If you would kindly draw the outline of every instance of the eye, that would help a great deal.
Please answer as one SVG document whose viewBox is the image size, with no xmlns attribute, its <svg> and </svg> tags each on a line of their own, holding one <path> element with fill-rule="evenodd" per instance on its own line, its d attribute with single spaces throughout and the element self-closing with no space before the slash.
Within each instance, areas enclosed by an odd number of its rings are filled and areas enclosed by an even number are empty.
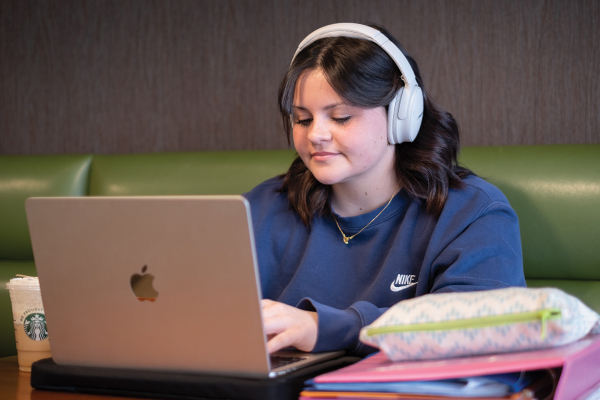
<svg viewBox="0 0 600 400">
<path fill-rule="evenodd" d="M 332 118 L 333 121 L 340 125 L 344 125 L 350 121 L 352 117 L 353 116 L 345 116 L 347 117 L 336 118 Z"/>
<path fill-rule="evenodd" d="M 294 120 L 294 124 L 296 124 L 305 127 L 309 125 L 312 121 L 312 119 L 308 118 L 306 119 L 299 119 L 295 121 Z"/>
</svg>

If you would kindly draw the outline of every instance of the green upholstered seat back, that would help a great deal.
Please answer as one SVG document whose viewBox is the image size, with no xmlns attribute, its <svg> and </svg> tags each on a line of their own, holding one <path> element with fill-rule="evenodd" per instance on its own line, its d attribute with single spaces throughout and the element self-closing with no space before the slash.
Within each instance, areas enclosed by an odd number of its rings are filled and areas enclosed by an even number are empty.
<svg viewBox="0 0 600 400">
<path fill-rule="evenodd" d="M 248 191 L 261 182 L 272 177 L 286 172 L 296 153 L 290 150 L 278 150 L 276 151 L 247 151 L 213 152 L 146 154 L 133 155 L 95 156 L 90 177 L 90 195 L 108 195 L 112 196 L 139 195 L 169 195 L 240 194 Z"/>
<path fill-rule="evenodd" d="M 600 311 L 600 145 L 538 145 L 534 146 L 484 147 L 464 148 L 460 158 L 461 163 L 502 190 L 519 216 L 522 240 L 525 274 L 528 286 L 537 287 L 554 286 L 576 295 L 591 307 Z"/>
<path fill-rule="evenodd" d="M 587 279 L 600 280 L 600 160 L 600 145 L 566 145 L 548 146 L 524 146 L 465 148 L 460 158 L 461 163 L 500 188 L 506 195 L 519 217 L 521 230 L 526 277 L 540 279 Z"/>
<path fill-rule="evenodd" d="M 88 172 L 92 157 L 87 155 L 59 156 L 0 156 L 0 259 L 17 260 L 32 260 L 33 258 L 24 204 L 26 198 L 34 196 L 81 196 L 87 194 Z"/>
</svg>

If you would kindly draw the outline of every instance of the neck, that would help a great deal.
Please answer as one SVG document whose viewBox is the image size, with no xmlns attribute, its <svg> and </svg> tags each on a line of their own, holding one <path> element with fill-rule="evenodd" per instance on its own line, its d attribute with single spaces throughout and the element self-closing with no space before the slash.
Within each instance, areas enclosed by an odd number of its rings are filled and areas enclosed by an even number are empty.
<svg viewBox="0 0 600 400">
<path fill-rule="evenodd" d="M 342 183 L 332 185 L 332 196 L 331 205 L 334 211 L 342 217 L 349 217 L 364 214 L 374 210 L 388 203 L 391 197 L 399 191 L 400 187 L 394 178 L 388 182 L 376 182 L 370 185 L 362 185 L 359 187 Z"/>
</svg>

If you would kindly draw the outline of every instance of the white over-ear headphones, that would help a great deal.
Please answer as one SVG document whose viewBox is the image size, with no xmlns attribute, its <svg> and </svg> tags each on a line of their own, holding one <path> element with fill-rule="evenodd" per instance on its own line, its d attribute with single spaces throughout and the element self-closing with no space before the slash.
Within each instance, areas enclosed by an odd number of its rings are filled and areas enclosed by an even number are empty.
<svg viewBox="0 0 600 400">
<path fill-rule="evenodd" d="M 350 37 L 368 40 L 378 44 L 384 50 L 388 53 L 400 70 L 405 86 L 400 89 L 388 107 L 388 140 L 390 144 L 414 141 L 420 128 L 423 114 L 423 97 L 422 90 L 418 85 L 413 71 L 408 61 L 404 55 L 383 33 L 366 25 L 351 23 L 338 23 L 323 27 L 311 33 L 300 43 L 292 61 L 292 63 L 297 54 L 310 44 L 319 39 L 327 37 Z"/>
</svg>

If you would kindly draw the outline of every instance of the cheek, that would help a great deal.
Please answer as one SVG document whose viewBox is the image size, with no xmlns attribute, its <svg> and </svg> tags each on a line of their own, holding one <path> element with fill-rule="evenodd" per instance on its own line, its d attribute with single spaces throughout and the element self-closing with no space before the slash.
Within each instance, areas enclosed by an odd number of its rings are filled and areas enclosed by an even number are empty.
<svg viewBox="0 0 600 400">
<path fill-rule="evenodd" d="M 380 145 L 383 144 L 387 146 L 388 131 L 387 126 L 387 113 L 384 107 L 380 107 L 370 111 L 370 122 L 369 124 L 372 128 L 372 137 L 376 145 Z"/>
<path fill-rule="evenodd" d="M 308 141 L 305 135 L 298 129 L 294 129 L 292 132 L 292 140 L 296 151 L 305 162 L 307 161 L 306 158 L 309 152 L 308 147 Z"/>
<path fill-rule="evenodd" d="M 292 139 L 294 146 L 295 147 L 297 151 L 299 151 L 299 147 L 302 147 L 302 138 L 297 129 L 293 129 L 292 134 Z"/>
<path fill-rule="evenodd" d="M 394 146 L 389 146 L 387 140 L 387 133 L 385 136 L 379 132 L 373 134 L 363 138 L 359 143 L 354 143 L 352 152 L 354 159 L 358 161 L 357 166 L 362 170 L 366 170 L 370 168 L 375 164 L 377 164 L 389 158 L 390 154 L 388 153 L 394 153 Z"/>
</svg>

